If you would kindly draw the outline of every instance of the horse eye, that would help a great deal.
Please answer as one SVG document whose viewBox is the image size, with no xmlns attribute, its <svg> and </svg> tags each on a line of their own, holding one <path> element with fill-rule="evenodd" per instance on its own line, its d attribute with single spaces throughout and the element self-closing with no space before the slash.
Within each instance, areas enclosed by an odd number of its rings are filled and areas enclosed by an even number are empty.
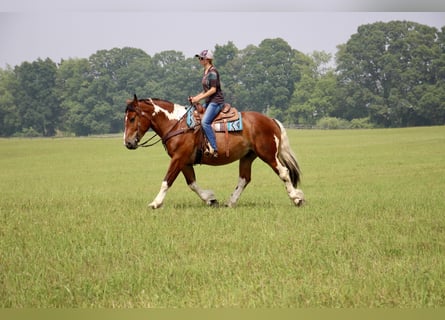
<svg viewBox="0 0 445 320">
<path fill-rule="evenodd" d="M 134 123 L 136 117 L 132 117 L 130 120 L 130 123 Z"/>
</svg>

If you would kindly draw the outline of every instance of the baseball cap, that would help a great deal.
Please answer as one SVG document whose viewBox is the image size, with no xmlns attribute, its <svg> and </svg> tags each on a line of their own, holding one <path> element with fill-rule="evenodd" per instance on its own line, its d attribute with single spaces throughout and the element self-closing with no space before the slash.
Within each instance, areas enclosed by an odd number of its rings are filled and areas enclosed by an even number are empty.
<svg viewBox="0 0 445 320">
<path fill-rule="evenodd" d="M 201 51 L 201 53 L 195 55 L 195 57 L 198 57 L 206 59 L 213 59 L 213 54 L 211 50 L 206 50 L 208 49 Z"/>
</svg>

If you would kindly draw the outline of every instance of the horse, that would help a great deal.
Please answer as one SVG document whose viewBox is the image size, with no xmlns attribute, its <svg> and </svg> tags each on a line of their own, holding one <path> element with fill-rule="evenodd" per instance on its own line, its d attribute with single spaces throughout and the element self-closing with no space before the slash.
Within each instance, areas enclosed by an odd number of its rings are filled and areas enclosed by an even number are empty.
<svg viewBox="0 0 445 320">
<path fill-rule="evenodd" d="M 286 131 L 280 122 L 258 112 L 250 111 L 242 111 L 242 132 L 216 133 L 216 139 L 220 155 L 217 157 L 201 156 L 199 144 L 203 134 L 199 124 L 196 128 L 188 128 L 185 118 L 188 108 L 165 100 L 152 98 L 138 100 L 136 93 L 133 99 L 127 100 L 124 124 L 124 144 L 129 150 L 134 150 L 148 142 L 140 143 L 146 132 L 151 128 L 156 135 L 160 137 L 171 160 L 166 174 L 161 184 L 160 192 L 148 206 L 153 209 L 159 208 L 163 205 L 167 192 L 181 171 L 190 189 L 198 195 L 200 199 L 210 206 L 219 204 L 212 190 L 203 190 L 197 185 L 194 167 L 199 157 L 199 164 L 215 166 L 225 165 L 239 160 L 239 176 L 237 186 L 225 205 L 231 208 L 235 206 L 241 194 L 251 180 L 251 170 L 252 162 L 258 157 L 270 166 L 283 182 L 289 197 L 294 205 L 301 206 L 305 201 L 303 191 L 296 188 L 301 178 L 301 172 L 295 156 L 291 149 Z"/>
</svg>

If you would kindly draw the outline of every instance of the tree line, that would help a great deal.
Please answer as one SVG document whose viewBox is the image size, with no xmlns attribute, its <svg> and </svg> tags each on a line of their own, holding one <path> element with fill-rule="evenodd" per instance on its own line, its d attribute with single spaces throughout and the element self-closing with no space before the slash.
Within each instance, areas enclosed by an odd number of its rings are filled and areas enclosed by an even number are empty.
<svg viewBox="0 0 445 320">
<path fill-rule="evenodd" d="M 214 62 L 220 73 L 226 100 L 240 109 L 258 111 L 280 120 L 290 126 L 316 126 L 324 128 L 398 127 L 445 124 L 445 26 L 440 29 L 408 21 L 392 21 L 387 23 L 379 22 L 360 26 L 347 42 L 338 46 L 333 68 L 331 54 L 316 51 L 306 55 L 292 48 L 281 38 L 263 40 L 258 46 L 251 45 L 239 50 L 232 42 L 214 47 Z M 98 51 L 89 57 L 63 60 L 57 63 L 49 59 L 24 62 L 14 67 L 0 68 L 0 136 L 29 136 L 82 135 L 114 133 L 123 131 L 123 116 L 126 101 L 135 93 L 140 97 L 158 97 L 187 106 L 187 97 L 200 91 L 201 68 L 194 58 L 186 58 L 181 51 L 164 51 L 150 56 L 141 49 L 125 47 Z"/>
</svg>

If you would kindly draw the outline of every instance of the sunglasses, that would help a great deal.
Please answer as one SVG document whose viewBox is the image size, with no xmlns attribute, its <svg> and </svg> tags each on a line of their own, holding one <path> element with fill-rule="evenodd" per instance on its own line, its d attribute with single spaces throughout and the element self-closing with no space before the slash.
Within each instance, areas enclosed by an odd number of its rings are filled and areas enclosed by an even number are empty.
<svg viewBox="0 0 445 320">
<path fill-rule="evenodd" d="M 205 58 L 203 57 L 198 57 L 198 59 L 202 61 L 203 60 L 205 60 Z"/>
</svg>

